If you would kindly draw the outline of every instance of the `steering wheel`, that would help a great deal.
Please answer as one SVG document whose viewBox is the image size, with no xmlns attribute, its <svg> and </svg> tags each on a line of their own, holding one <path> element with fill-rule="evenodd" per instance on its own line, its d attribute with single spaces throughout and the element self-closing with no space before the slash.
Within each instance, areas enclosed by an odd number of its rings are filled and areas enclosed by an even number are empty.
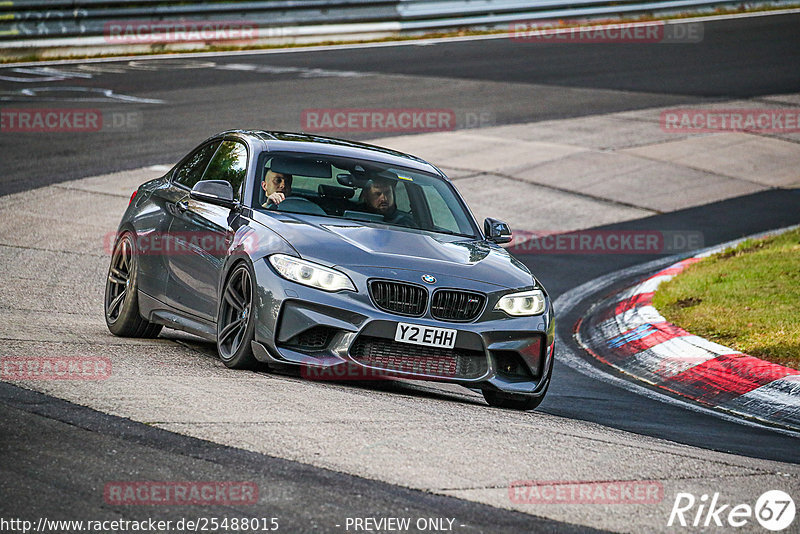
<svg viewBox="0 0 800 534">
<path fill-rule="evenodd" d="M 278 204 L 270 202 L 266 205 L 265 209 L 279 211 L 317 215 L 326 215 L 326 212 L 319 206 L 315 203 L 303 197 L 288 197 Z"/>
</svg>

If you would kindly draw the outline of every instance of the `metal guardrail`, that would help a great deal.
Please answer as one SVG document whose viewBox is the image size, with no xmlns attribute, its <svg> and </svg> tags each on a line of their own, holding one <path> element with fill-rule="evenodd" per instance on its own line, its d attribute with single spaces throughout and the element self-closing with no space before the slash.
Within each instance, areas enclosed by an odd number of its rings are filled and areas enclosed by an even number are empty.
<svg viewBox="0 0 800 534">
<path fill-rule="evenodd" d="M 322 35 L 325 27 L 335 26 L 333 33 L 418 31 L 471 26 L 498 25 L 516 20 L 592 16 L 663 10 L 694 9 L 712 5 L 737 5 L 741 3 L 722 0 L 408 0 L 231 0 L 224 2 L 188 2 L 184 0 L 0 0 L 0 46 L 13 46 L 15 41 L 34 40 L 39 43 L 53 38 L 102 37 L 109 22 L 147 21 L 200 23 L 206 21 L 247 23 L 263 30 L 282 28 L 286 35 Z"/>
<path fill-rule="evenodd" d="M 401 22 L 402 30 L 434 29 L 470 26 L 486 26 L 506 24 L 516 21 L 552 19 L 576 19 L 586 17 L 609 16 L 636 13 L 680 11 L 695 11 L 700 8 L 715 6 L 741 6 L 741 2 L 713 0 L 648 0 L 644 1 L 628 0 L 617 1 L 595 0 L 547 0 L 533 2 L 537 7 L 524 10 L 510 10 L 499 13 L 495 10 L 487 10 L 483 13 L 472 11 L 468 15 L 455 12 L 448 18 L 427 17 L 421 14 L 417 15 L 419 20 Z M 405 0 L 409 2 L 424 2 L 428 0 Z M 469 0 L 460 4 L 474 4 Z"/>
<path fill-rule="evenodd" d="M 290 25 L 390 21 L 397 17 L 397 0 L 308 0 L 300 1 L 278 0 L 213 3 L 209 2 L 188 3 L 175 0 L 76 0 L 72 1 L 22 0 L 0 1 L 0 39 L 41 38 L 78 36 L 102 36 L 107 22 L 138 21 L 179 21 L 200 22 L 208 20 L 245 22 L 261 27 Z"/>
</svg>

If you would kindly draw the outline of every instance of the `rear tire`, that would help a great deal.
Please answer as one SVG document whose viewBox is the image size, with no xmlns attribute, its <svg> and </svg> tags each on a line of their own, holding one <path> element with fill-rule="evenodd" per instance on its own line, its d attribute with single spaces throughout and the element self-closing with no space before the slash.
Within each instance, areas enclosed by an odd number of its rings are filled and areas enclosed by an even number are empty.
<svg viewBox="0 0 800 534">
<path fill-rule="evenodd" d="M 152 323 L 141 316 L 138 305 L 138 282 L 137 260 L 132 233 L 127 231 L 120 236 L 113 250 L 106 283 L 104 305 L 105 317 L 108 328 L 113 334 L 122 337 L 156 338 L 163 327 L 159 324 Z"/>
<path fill-rule="evenodd" d="M 217 318 L 217 348 L 221 359 L 227 367 L 235 369 L 251 369 L 256 367 L 257 361 L 253 355 L 251 343 L 254 338 L 255 323 L 254 314 L 254 275 L 253 270 L 249 263 L 242 261 L 231 270 L 219 299 L 220 303 Z"/>
</svg>

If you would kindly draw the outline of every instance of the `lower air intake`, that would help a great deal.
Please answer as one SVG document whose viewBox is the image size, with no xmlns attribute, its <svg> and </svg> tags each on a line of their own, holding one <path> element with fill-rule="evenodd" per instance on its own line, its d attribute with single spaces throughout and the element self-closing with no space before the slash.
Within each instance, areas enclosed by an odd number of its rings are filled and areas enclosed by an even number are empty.
<svg viewBox="0 0 800 534">
<path fill-rule="evenodd" d="M 473 379 L 482 377 L 488 370 L 487 360 L 483 352 L 457 349 L 446 349 L 421 346 L 397 342 L 389 339 L 366 336 L 359 336 L 350 351 L 351 357 L 361 364 L 382 370 L 415 374 L 433 377 L 460 379 Z"/>
</svg>

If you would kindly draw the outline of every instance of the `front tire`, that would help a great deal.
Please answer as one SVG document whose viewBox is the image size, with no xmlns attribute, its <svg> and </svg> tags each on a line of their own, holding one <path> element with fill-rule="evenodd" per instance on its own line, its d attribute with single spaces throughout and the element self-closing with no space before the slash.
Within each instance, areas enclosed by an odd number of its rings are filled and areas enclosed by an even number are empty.
<svg viewBox="0 0 800 534">
<path fill-rule="evenodd" d="M 138 305 L 137 260 L 132 233 L 128 231 L 123 233 L 118 240 L 113 251 L 106 284 L 104 304 L 105 317 L 108 328 L 113 334 L 122 337 L 132 337 L 153 338 L 157 337 L 163 326 L 150 322 L 141 316 Z"/>
<path fill-rule="evenodd" d="M 252 351 L 251 343 L 254 338 L 255 321 L 254 316 L 254 276 L 252 268 L 247 262 L 241 262 L 232 269 L 223 288 L 221 296 L 217 319 L 217 348 L 221 359 L 227 367 L 237 369 L 253 369 L 257 363 Z"/>
</svg>

